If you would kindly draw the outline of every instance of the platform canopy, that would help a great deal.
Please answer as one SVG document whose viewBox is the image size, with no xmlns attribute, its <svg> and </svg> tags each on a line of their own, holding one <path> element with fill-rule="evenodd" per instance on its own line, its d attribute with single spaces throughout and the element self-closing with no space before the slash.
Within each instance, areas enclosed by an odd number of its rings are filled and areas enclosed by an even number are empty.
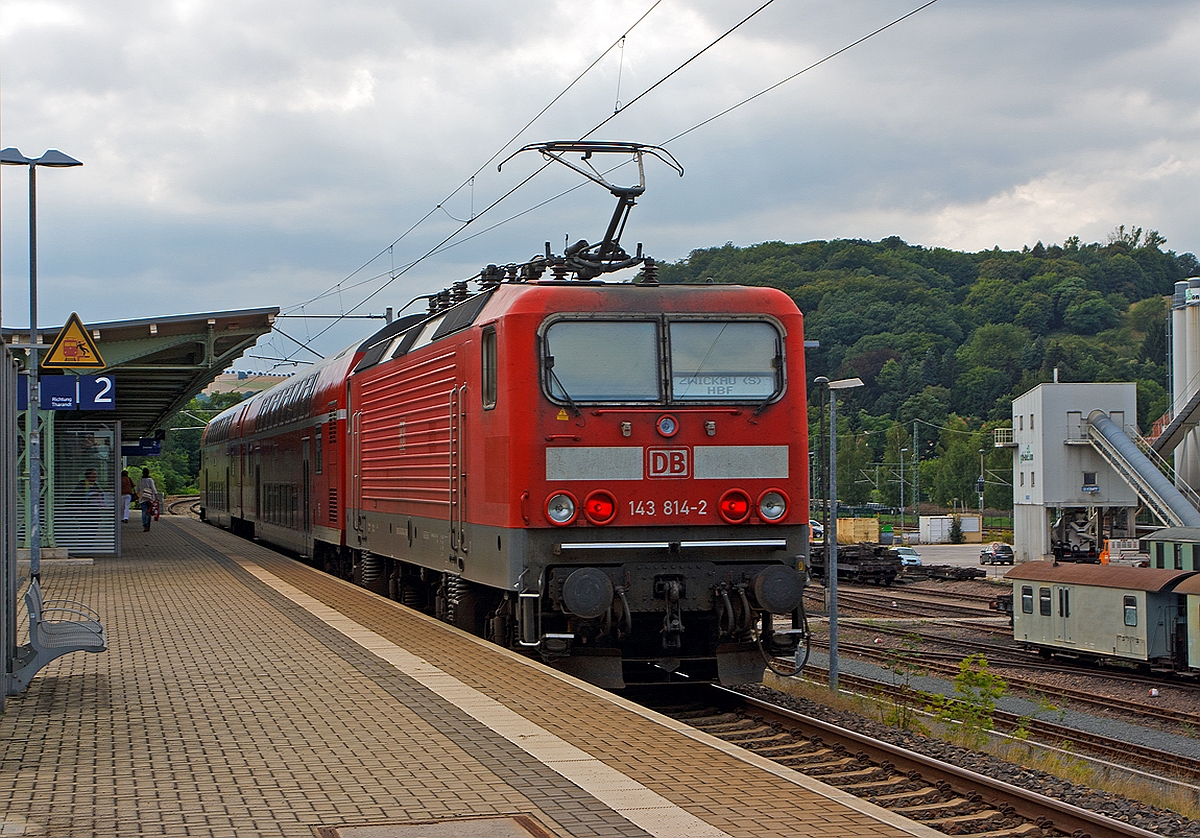
<svg viewBox="0 0 1200 838">
<path fill-rule="evenodd" d="M 83 323 L 104 361 L 103 369 L 64 370 L 69 374 L 113 376 L 116 408 L 110 411 L 76 411 L 71 418 L 121 420 L 123 441 L 132 442 L 152 436 L 178 411 L 264 335 L 270 332 L 279 307 L 180 315 L 98 323 Z M 3 337 L 18 358 L 24 354 L 21 349 L 28 346 L 29 331 L 3 328 Z M 43 328 L 39 338 L 43 358 L 61 329 Z"/>
</svg>

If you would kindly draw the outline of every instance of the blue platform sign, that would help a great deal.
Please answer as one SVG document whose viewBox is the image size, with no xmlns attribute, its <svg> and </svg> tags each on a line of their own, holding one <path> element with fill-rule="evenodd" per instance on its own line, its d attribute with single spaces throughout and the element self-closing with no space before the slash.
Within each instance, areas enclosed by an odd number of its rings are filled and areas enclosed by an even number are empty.
<svg viewBox="0 0 1200 838">
<path fill-rule="evenodd" d="M 72 411 L 77 410 L 115 410 L 115 378 L 111 375 L 87 376 L 53 375 L 39 378 L 39 406 L 44 410 Z M 17 387 L 17 410 L 23 411 L 28 409 L 28 375 L 20 375 Z"/>
<path fill-rule="evenodd" d="M 49 376 L 39 379 L 39 402 L 42 409 L 51 410 L 75 410 L 77 405 L 78 385 L 75 376 Z"/>
<path fill-rule="evenodd" d="M 78 399 L 79 410 L 115 410 L 115 381 L 113 375 L 101 375 L 97 376 L 79 376 Z"/>
<path fill-rule="evenodd" d="M 121 450 L 122 456 L 160 456 L 162 447 L 162 441 L 151 438 L 140 438 L 137 444 L 129 444 L 123 445 Z"/>
</svg>

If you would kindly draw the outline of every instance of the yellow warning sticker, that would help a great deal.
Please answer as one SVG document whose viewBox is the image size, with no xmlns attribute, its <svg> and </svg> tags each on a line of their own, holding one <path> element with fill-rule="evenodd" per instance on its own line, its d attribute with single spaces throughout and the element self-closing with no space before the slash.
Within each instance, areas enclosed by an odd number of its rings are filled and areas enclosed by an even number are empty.
<svg viewBox="0 0 1200 838">
<path fill-rule="evenodd" d="M 41 362 L 40 366 L 44 368 L 69 369 L 91 368 L 100 369 L 106 366 L 94 341 L 83 325 L 76 313 L 72 313 L 66 324 L 60 332 L 47 355 Z"/>
<path fill-rule="evenodd" d="M 560 408 L 560 409 L 556 417 L 558 421 L 569 421 L 569 416 L 565 409 Z"/>
</svg>

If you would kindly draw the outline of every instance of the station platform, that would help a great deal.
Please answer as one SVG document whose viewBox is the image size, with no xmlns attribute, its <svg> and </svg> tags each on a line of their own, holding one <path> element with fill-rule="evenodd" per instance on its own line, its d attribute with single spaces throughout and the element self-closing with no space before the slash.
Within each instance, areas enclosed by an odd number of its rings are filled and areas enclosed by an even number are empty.
<svg viewBox="0 0 1200 838">
<path fill-rule="evenodd" d="M 145 534 L 135 521 L 126 525 L 124 557 L 42 565 L 44 595 L 80 600 L 100 612 L 109 635 L 108 652 L 67 654 L 40 671 L 24 694 L 10 697 L 0 728 L 0 836 L 284 836 L 332 838 L 558 838 L 568 836 L 699 838 L 786 836 L 937 836 L 936 832 L 600 690 L 196 520 L 166 516 Z"/>
</svg>

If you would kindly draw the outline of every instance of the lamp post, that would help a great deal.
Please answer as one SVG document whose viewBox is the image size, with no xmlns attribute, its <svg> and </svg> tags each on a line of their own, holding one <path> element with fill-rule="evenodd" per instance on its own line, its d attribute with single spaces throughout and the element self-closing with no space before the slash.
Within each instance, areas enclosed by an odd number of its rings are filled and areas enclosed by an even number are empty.
<svg viewBox="0 0 1200 838">
<path fill-rule="evenodd" d="M 900 461 L 900 541 L 902 546 L 904 544 L 905 506 L 904 492 L 905 488 L 904 469 L 904 461 L 908 448 L 901 448 L 899 457 Z"/>
<path fill-rule="evenodd" d="M 864 386 L 860 378 L 854 378 L 831 381 L 824 377 L 818 377 L 814 383 L 824 384 L 828 392 L 830 431 L 829 444 L 829 519 L 825 532 L 827 589 L 829 598 L 828 613 L 829 617 L 829 685 L 832 692 L 838 692 L 838 663 L 837 550 L 837 488 L 836 451 L 837 435 L 836 412 L 836 391 Z"/>
<path fill-rule="evenodd" d="M 36 167 L 41 166 L 60 168 L 80 166 L 81 162 L 57 150 L 51 149 L 38 158 L 26 158 L 18 149 L 10 147 L 0 150 L 0 165 L 24 165 L 28 167 L 29 210 L 30 333 L 28 391 L 28 408 L 26 418 L 27 459 L 29 466 L 28 506 L 30 517 L 28 540 L 30 551 L 30 575 L 32 579 L 40 579 L 40 552 L 41 530 L 40 524 L 41 458 L 40 432 L 38 427 L 39 411 L 39 393 L 37 345 L 37 237 L 36 214 Z"/>
</svg>

